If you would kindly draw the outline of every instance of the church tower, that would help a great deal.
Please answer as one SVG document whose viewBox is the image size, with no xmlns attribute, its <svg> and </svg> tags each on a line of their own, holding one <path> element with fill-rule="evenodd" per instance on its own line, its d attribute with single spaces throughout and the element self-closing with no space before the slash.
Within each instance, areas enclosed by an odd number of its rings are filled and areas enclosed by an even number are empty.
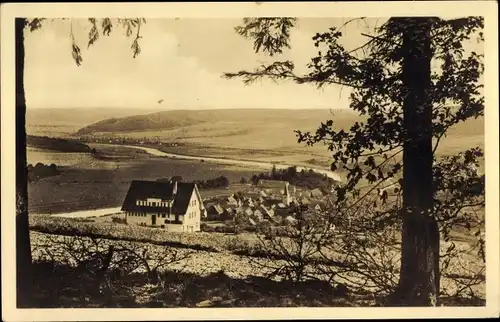
<svg viewBox="0 0 500 322">
<path fill-rule="evenodd" d="M 285 188 L 283 198 L 283 202 L 286 206 L 290 206 L 291 200 L 291 198 L 289 188 L 289 184 L 287 181 L 285 184 Z"/>
</svg>

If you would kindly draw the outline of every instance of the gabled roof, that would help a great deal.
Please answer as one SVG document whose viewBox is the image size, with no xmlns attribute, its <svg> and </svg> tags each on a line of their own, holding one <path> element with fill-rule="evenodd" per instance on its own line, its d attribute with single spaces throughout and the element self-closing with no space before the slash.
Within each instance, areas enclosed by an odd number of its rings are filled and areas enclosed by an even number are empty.
<svg viewBox="0 0 500 322">
<path fill-rule="evenodd" d="M 238 204 L 238 203 L 237 199 L 233 196 L 231 196 L 227 198 L 227 202 L 230 203 L 234 204 Z"/>
<path fill-rule="evenodd" d="M 164 212 L 168 211 L 168 207 L 140 206 L 136 204 L 136 200 L 144 200 L 148 198 L 158 198 L 162 200 L 173 200 L 172 213 L 177 214 L 184 214 L 188 207 L 192 195 L 196 185 L 193 183 L 177 182 L 177 193 L 173 196 L 174 184 L 170 182 L 144 181 L 138 180 L 131 181 L 131 183 L 122 207 L 122 211 L 141 212 Z"/>
<path fill-rule="evenodd" d="M 209 208 L 213 208 L 219 215 L 223 213 L 224 211 L 224 209 L 218 204 L 214 204 L 216 205 L 213 205 Z"/>
<path fill-rule="evenodd" d="M 311 191 L 310 193 L 311 197 L 323 197 L 323 194 L 320 189 L 316 188 L 312 190 Z"/>
<path fill-rule="evenodd" d="M 303 204 L 306 205 L 306 204 L 310 204 L 310 201 L 305 197 L 304 197 L 299 201 Z"/>
</svg>

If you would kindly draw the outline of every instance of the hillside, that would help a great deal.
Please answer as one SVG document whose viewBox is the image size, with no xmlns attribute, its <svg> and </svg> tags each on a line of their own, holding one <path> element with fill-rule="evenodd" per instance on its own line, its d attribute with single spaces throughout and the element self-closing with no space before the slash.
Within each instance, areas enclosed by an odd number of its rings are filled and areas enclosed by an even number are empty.
<svg viewBox="0 0 500 322">
<path fill-rule="evenodd" d="M 279 109 L 239 109 L 221 110 L 184 110 L 168 111 L 117 119 L 105 120 L 78 130 L 77 135 L 84 136 L 90 134 L 94 137 L 109 137 L 135 139 L 155 139 L 165 142 L 182 143 L 182 147 L 170 149 L 170 152 L 208 156 L 259 160 L 263 161 L 303 163 L 310 158 L 325 164 L 329 158 L 329 152 L 324 146 L 310 147 L 298 144 L 294 130 L 315 131 L 321 122 L 333 118 L 340 127 L 349 126 L 359 118 L 356 114 L 349 110 L 306 109 L 301 110 Z"/>
<path fill-rule="evenodd" d="M 150 130 L 168 130 L 202 123 L 210 121 L 203 117 L 205 113 L 192 113 L 192 111 L 174 111 L 160 112 L 143 115 L 135 115 L 126 117 L 105 119 L 80 129 L 76 133 L 76 135 L 81 135 L 108 132 L 128 132 Z"/>
<path fill-rule="evenodd" d="M 332 119 L 336 128 L 348 129 L 355 121 L 360 121 L 360 116 L 348 109 L 329 110 L 325 109 L 304 109 L 300 110 L 280 109 L 239 109 L 158 111 L 143 109 L 115 109 L 111 108 L 93 109 L 75 108 L 73 109 L 45 109 L 27 110 L 27 133 L 33 135 L 45 135 L 53 137 L 61 137 L 90 136 L 94 138 L 125 138 L 134 140 L 153 139 L 168 143 L 183 143 L 175 147 L 169 147 L 167 152 L 196 155 L 245 159 L 276 162 L 290 162 L 300 165 L 328 166 L 331 159 L 331 154 L 326 147 L 320 144 L 313 147 L 298 144 L 294 130 L 315 131 L 322 122 Z M 450 130 L 448 136 L 442 139 L 438 153 L 443 154 L 455 153 L 464 149 L 476 146 L 484 147 L 484 117 L 459 124 Z"/>
<path fill-rule="evenodd" d="M 173 142 L 184 143 L 187 147 L 174 149 L 172 152 L 213 156 L 240 157 L 267 160 L 272 156 L 275 161 L 297 159 L 300 155 L 300 159 L 323 164 L 330 159 L 330 154 L 326 147 L 321 144 L 313 147 L 308 147 L 298 144 L 294 130 L 315 131 L 319 125 L 329 119 L 334 120 L 334 126 L 338 129 L 348 129 L 356 121 L 362 120 L 355 112 L 345 109 L 331 110 L 319 109 L 288 110 L 284 109 L 233 109 L 229 110 L 183 110 L 169 111 L 103 120 L 85 127 L 77 131 L 78 135 L 92 134 L 93 136 L 116 137 L 136 139 L 154 138 L 164 142 Z M 448 137 L 442 139 L 439 153 L 448 154 L 476 146 L 484 147 L 484 118 L 480 117 L 457 125 L 450 129 Z"/>
<path fill-rule="evenodd" d="M 303 124 L 317 124 L 326 118 L 332 118 L 330 110 L 322 109 L 295 110 L 277 109 L 236 109 L 224 110 L 220 110 L 180 110 L 166 111 L 148 114 L 117 118 L 110 118 L 87 126 L 77 131 L 77 135 L 96 133 L 94 134 L 115 132 L 119 133 L 130 132 L 170 131 L 188 127 L 195 127 L 201 131 L 208 131 L 214 126 L 226 129 L 226 133 L 219 133 L 213 130 L 212 136 L 226 136 L 229 134 L 235 134 L 235 129 L 240 134 L 247 132 L 248 128 L 264 123 L 275 130 L 287 125 L 294 127 L 298 127 Z M 351 119 L 357 116 L 349 110 L 335 110 L 335 117 L 342 121 L 346 118 Z M 190 137 L 195 136 L 191 133 Z"/>
<path fill-rule="evenodd" d="M 151 112 L 153 109 L 148 110 L 142 109 L 92 108 L 37 108 L 33 109 L 28 107 L 26 115 L 26 130 L 28 135 L 46 136 L 55 137 L 68 137 L 73 133 L 77 131 L 81 128 L 99 121 L 115 117 L 123 117 Z"/>
</svg>

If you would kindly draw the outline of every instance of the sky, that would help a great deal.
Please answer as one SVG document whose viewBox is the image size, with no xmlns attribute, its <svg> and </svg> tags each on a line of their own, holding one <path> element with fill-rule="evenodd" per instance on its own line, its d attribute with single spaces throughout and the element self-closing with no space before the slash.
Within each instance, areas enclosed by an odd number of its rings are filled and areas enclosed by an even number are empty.
<svg viewBox="0 0 500 322">
<path fill-rule="evenodd" d="M 331 26 L 342 27 L 343 35 L 340 42 L 349 50 L 356 48 L 367 41 L 365 34 L 373 33 L 373 28 L 385 22 L 386 18 L 359 20 L 343 26 L 350 18 L 300 18 L 291 33 L 291 49 L 286 51 L 280 56 L 270 57 L 265 54 L 254 52 L 252 40 L 245 39 L 234 31 L 234 27 L 242 23 L 241 19 L 190 18 L 170 19 L 149 19 L 141 28 L 141 53 L 134 59 L 131 47 L 133 37 L 125 37 L 125 29 L 116 26 L 109 36 L 103 36 L 91 47 L 87 49 L 88 35 L 91 25 L 87 19 L 45 20 L 41 29 L 33 32 L 26 31 L 25 44 L 25 89 L 28 109 L 82 107 L 142 108 L 163 110 L 178 109 L 276 108 L 326 108 L 331 109 L 348 108 L 350 89 L 333 85 L 320 89 L 308 84 L 296 84 L 290 81 L 276 83 L 269 80 L 260 81 L 250 85 L 244 85 L 241 79 L 222 79 L 223 73 L 244 70 L 252 70 L 261 64 L 279 60 L 292 60 L 295 64 L 297 74 L 307 73 L 306 65 L 318 52 L 311 38 L 318 32 L 326 32 Z M 78 67 L 72 57 L 70 30 L 82 51 L 83 63 Z"/>
<path fill-rule="evenodd" d="M 298 72 L 307 72 L 305 66 L 317 52 L 312 40 L 315 33 L 327 31 L 329 27 L 342 25 L 348 19 L 330 18 L 314 18 L 300 19 L 291 34 L 291 48 L 282 55 L 271 58 L 264 54 L 256 54 L 253 50 L 253 43 L 234 32 L 234 27 L 241 23 L 241 19 L 183 19 L 149 19 L 141 28 L 141 52 L 134 60 L 131 48 L 133 38 L 126 38 L 124 28 L 116 27 L 109 36 L 103 36 L 91 47 L 87 48 L 88 35 L 91 25 L 87 20 L 46 20 L 41 29 L 34 32 L 26 32 L 25 87 L 28 108 L 100 107 L 177 109 L 238 108 L 344 108 L 348 106 L 349 89 L 333 86 L 320 90 L 310 85 L 300 85 L 289 82 L 275 83 L 267 80 L 245 86 L 240 79 L 227 80 L 221 77 L 223 73 L 254 69 L 264 62 L 289 59 L 295 62 Z M 360 34 L 370 29 L 364 24 L 354 23 L 344 29 L 346 46 L 354 46 L 367 39 Z M 83 64 L 78 67 L 72 57 L 70 29 L 82 52 Z"/>
</svg>

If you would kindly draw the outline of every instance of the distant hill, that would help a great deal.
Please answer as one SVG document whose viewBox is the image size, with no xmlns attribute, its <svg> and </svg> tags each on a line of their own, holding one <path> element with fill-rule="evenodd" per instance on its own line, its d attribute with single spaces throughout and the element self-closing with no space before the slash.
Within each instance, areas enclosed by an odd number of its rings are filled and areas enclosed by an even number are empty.
<svg viewBox="0 0 500 322">
<path fill-rule="evenodd" d="M 167 130 L 203 123 L 211 120 L 204 117 L 206 113 L 193 113 L 193 111 L 167 111 L 165 112 L 159 112 L 143 115 L 138 115 L 115 118 L 115 117 L 102 120 L 98 122 L 89 125 L 78 130 L 75 134 L 80 135 L 110 132 L 124 132 L 164 130 Z"/>
<path fill-rule="evenodd" d="M 306 148 L 303 144 L 298 144 L 294 130 L 309 131 L 314 133 L 321 123 L 330 119 L 334 121 L 334 126 L 337 130 L 341 129 L 348 130 L 354 122 L 363 120 L 357 113 L 347 109 L 330 110 L 326 109 L 303 109 L 299 110 L 285 109 L 221 109 L 217 110 L 177 110 L 123 117 L 116 117 L 100 121 L 77 130 L 76 135 L 93 134 L 107 136 L 136 138 L 157 138 L 166 142 L 173 141 L 186 143 L 190 146 L 189 151 L 179 151 L 179 153 L 198 153 L 217 156 L 230 156 L 232 149 L 245 150 L 244 155 L 254 158 L 271 154 L 288 155 L 282 160 L 288 160 L 290 155 L 297 155 L 309 159 L 318 157 L 323 162 L 330 159 L 330 153 L 325 146 L 319 144 L 313 147 Z M 447 137 L 441 140 L 441 146 L 438 151 L 446 154 L 453 153 L 470 147 L 479 146 L 484 147 L 484 117 L 480 117 L 459 124 L 450 129 Z M 193 150 L 195 146 L 211 148 L 211 152 Z"/>
<path fill-rule="evenodd" d="M 31 109 L 28 107 L 26 115 L 26 126 L 27 134 L 31 135 L 57 137 L 68 137 L 81 128 L 99 121 L 115 117 L 123 117 L 148 113 L 153 112 L 153 109 L 145 109 L 131 108 L 127 109 L 109 108 L 39 108 Z"/>
<path fill-rule="evenodd" d="M 281 162 L 291 162 L 297 164 L 310 164 L 328 166 L 331 160 L 331 153 L 324 145 L 320 144 L 310 147 L 298 143 L 294 130 L 309 131 L 314 133 L 321 123 L 331 119 L 336 129 L 348 130 L 354 122 L 363 120 L 358 114 L 348 109 L 303 109 L 299 110 L 285 109 L 221 109 L 160 111 L 141 109 L 130 109 L 124 110 L 108 108 L 98 109 L 58 109 L 28 110 L 27 130 L 30 135 L 70 138 L 88 135 L 99 137 L 111 137 L 139 139 L 148 138 L 158 139 L 163 142 L 182 143 L 178 148 L 170 148 L 169 152 L 175 153 Z M 484 148 L 484 118 L 480 117 L 457 125 L 450 129 L 447 137 L 442 139 L 438 153 L 443 154 L 455 153 L 471 147 L 479 146 Z"/>
<path fill-rule="evenodd" d="M 228 129 L 233 128 L 242 133 L 253 127 L 264 124 L 270 128 L 279 129 L 286 125 L 288 129 L 294 128 L 298 128 L 302 125 L 317 125 L 326 119 L 331 118 L 344 122 L 346 118 L 350 120 L 358 118 L 356 114 L 349 110 L 335 110 L 335 115 L 331 114 L 330 110 L 322 109 L 295 110 L 279 109 L 220 109 L 218 110 L 177 110 L 160 112 L 148 114 L 117 118 L 111 118 L 86 126 L 75 133 L 78 135 L 97 133 L 105 133 L 159 131 L 170 131 L 197 125 L 205 125 L 211 127 L 219 127 Z"/>
</svg>

